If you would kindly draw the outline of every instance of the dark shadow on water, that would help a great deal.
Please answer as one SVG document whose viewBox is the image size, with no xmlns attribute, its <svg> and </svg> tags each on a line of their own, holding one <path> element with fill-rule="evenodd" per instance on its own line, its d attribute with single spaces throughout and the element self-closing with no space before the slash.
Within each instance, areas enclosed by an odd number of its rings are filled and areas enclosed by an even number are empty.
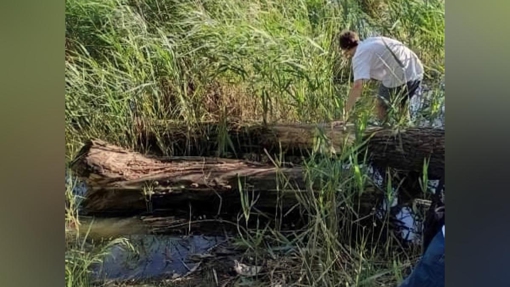
<svg viewBox="0 0 510 287">
<path fill-rule="evenodd" d="M 95 281 L 120 281 L 179 278 L 193 271 L 199 266 L 201 259 L 207 255 L 209 251 L 226 240 L 222 237 L 202 236 L 179 237 L 171 236 L 140 235 L 128 237 L 130 244 L 134 247 L 132 249 L 120 244 L 111 247 L 107 256 L 103 259 L 103 263 L 95 265 L 93 274 Z"/>
</svg>

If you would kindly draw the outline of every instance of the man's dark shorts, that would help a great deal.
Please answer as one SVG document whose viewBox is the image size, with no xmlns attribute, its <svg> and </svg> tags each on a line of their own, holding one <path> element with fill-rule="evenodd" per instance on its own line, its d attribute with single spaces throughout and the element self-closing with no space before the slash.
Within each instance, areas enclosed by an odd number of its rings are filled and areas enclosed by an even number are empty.
<svg viewBox="0 0 510 287">
<path fill-rule="evenodd" d="M 381 84 L 380 84 L 378 92 L 378 96 L 388 105 L 388 103 L 397 103 L 394 101 L 399 101 L 401 106 L 404 107 L 407 102 L 415 95 L 421 91 L 421 80 L 412 80 L 401 86 L 393 88 L 388 88 Z"/>
</svg>

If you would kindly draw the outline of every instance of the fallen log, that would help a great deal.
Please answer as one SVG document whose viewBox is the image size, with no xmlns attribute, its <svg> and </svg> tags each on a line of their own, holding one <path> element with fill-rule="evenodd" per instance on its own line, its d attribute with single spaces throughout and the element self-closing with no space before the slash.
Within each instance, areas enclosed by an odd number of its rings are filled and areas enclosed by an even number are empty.
<svg viewBox="0 0 510 287">
<path fill-rule="evenodd" d="M 444 130 L 432 128 L 410 128 L 400 131 L 396 131 L 384 129 L 379 129 L 371 134 L 365 134 L 366 144 L 365 146 L 368 152 L 369 163 L 378 167 L 385 168 L 389 167 L 404 173 L 417 173 L 421 175 L 423 173 L 425 163 L 429 179 L 437 180 L 444 176 L 444 158 L 445 154 L 444 137 Z"/>
<path fill-rule="evenodd" d="M 316 191 L 322 190 L 321 180 L 310 181 L 302 167 L 284 168 L 243 160 L 199 157 L 171 157 L 171 158 L 147 156 L 98 140 L 90 140 L 84 146 L 71 164 L 72 171 L 87 183 L 89 187 L 83 205 L 86 212 L 93 213 L 119 213 L 128 212 L 135 213 L 160 210 L 182 211 L 184 217 L 189 217 L 188 211 L 212 215 L 226 214 L 235 215 L 242 209 L 242 205 L 250 206 L 251 211 L 267 212 L 269 217 L 274 217 L 276 213 L 282 215 L 299 206 L 301 201 L 317 196 Z M 370 212 L 377 203 L 373 202 L 382 199 L 384 192 L 373 188 L 370 192 L 362 193 L 361 205 L 366 212 Z"/>
<path fill-rule="evenodd" d="M 157 154 L 216 156 L 220 157 L 245 158 L 256 155 L 263 155 L 267 154 L 278 157 L 299 157 L 306 156 L 313 152 L 324 154 L 332 153 L 340 154 L 348 147 L 352 147 L 353 143 L 363 143 L 358 148 L 360 160 L 364 160 L 364 150 L 368 151 L 368 162 L 381 169 L 391 168 L 404 174 L 409 172 L 422 173 L 424 162 L 428 161 L 428 175 L 430 179 L 438 179 L 444 175 L 444 129 L 421 127 L 415 127 L 399 130 L 377 127 L 367 127 L 357 139 L 355 126 L 351 124 L 344 125 L 320 124 L 269 124 L 271 125 L 229 123 L 224 125 L 216 123 L 204 123 L 190 127 L 181 125 L 163 124 L 157 125 L 150 128 L 141 128 L 139 145 L 151 146 L 149 150 L 158 150 Z M 255 159 L 260 160 L 259 156 Z"/>
<path fill-rule="evenodd" d="M 177 157 L 145 156 L 99 140 L 90 140 L 81 150 L 71 165 L 72 170 L 91 187 L 84 202 L 85 211 L 94 212 L 113 213 L 163 210 L 184 210 L 188 212 L 191 207 L 202 212 L 215 214 L 238 212 L 241 204 L 250 205 L 245 199 L 256 200 L 252 207 L 261 210 L 271 210 L 270 214 L 285 213 L 299 204 L 299 197 L 315 196 L 313 192 L 322 190 L 321 180 L 310 181 L 302 167 L 277 167 L 272 164 L 251 162 L 246 160 L 205 157 Z M 364 142 L 358 149 L 361 159 L 366 148 L 369 163 L 380 169 L 389 167 L 403 175 L 413 175 L 409 185 L 417 184 L 417 179 L 422 172 L 424 162 L 428 162 L 428 177 L 435 180 L 444 174 L 444 130 L 429 128 L 410 128 L 399 131 L 370 126 L 360 137 Z M 237 136 L 238 142 L 233 147 L 243 147 L 247 149 L 258 145 L 275 153 L 275 145 L 285 152 L 292 148 L 303 151 L 320 147 L 319 152 L 325 153 L 329 151 L 340 153 L 356 140 L 353 125 L 345 126 L 294 124 L 290 125 L 254 126 L 227 130 L 232 144 L 232 136 Z M 412 199 L 419 193 L 419 189 L 413 186 L 406 199 Z M 368 203 L 367 210 L 372 210 L 374 200 L 366 193 Z M 322 145 L 317 145 L 317 136 L 324 140 Z M 252 140 L 248 147 L 248 140 Z"/>
</svg>

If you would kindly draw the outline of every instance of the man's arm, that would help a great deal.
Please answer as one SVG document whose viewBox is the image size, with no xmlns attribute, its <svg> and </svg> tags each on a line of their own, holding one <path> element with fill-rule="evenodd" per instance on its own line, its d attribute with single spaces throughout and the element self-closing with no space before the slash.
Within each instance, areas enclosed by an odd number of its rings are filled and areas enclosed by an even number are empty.
<svg viewBox="0 0 510 287">
<path fill-rule="evenodd" d="M 354 81 L 353 85 L 350 90 L 347 102 L 346 102 L 344 118 L 347 118 L 349 114 L 357 100 L 361 95 L 363 87 L 363 81 L 364 80 L 361 79 Z"/>
</svg>

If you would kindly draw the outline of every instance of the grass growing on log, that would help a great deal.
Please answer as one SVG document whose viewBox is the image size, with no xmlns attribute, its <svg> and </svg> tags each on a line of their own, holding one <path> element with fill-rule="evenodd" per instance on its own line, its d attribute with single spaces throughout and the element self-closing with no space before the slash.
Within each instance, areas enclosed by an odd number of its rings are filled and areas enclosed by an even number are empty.
<svg viewBox="0 0 510 287">
<path fill-rule="evenodd" d="M 444 76 L 444 1 L 364 0 L 245 1 L 241 0 L 214 1 L 148 0 L 66 0 L 66 159 L 73 158 L 85 139 L 96 138 L 144 152 L 147 145 L 139 140 L 143 130 L 162 136 L 159 122 L 186 123 L 191 128 L 205 121 L 224 123 L 233 121 L 300 122 L 325 122 L 339 119 L 347 96 L 351 74 L 349 63 L 340 57 L 334 35 L 343 28 L 351 28 L 359 31 L 362 37 L 377 34 L 396 37 L 415 51 L 424 63 L 427 83 L 432 89 L 430 100 L 423 116 L 433 118 L 439 115 L 445 94 L 438 85 Z M 376 245 L 380 234 L 370 233 L 359 222 L 358 211 L 349 208 L 355 194 L 363 192 L 367 179 L 361 163 L 353 161 L 350 174 L 335 163 L 312 158 L 306 167 L 311 179 L 327 174 L 319 200 L 302 197 L 302 207 L 308 211 L 310 222 L 306 230 L 297 230 L 292 235 L 276 229 L 241 230 L 240 244 L 250 247 L 248 252 L 265 258 L 275 245 L 288 247 L 294 263 L 286 271 L 276 270 L 257 284 L 267 286 L 267 281 L 293 283 L 299 282 L 300 286 L 381 286 L 399 281 L 404 271 L 402 263 L 416 257 L 419 250 L 394 251 L 395 238 Z M 71 233 L 66 230 L 68 241 L 66 259 L 66 286 L 90 286 L 85 270 L 99 257 L 85 250 L 86 232 Z M 373 99 L 367 96 L 356 107 L 358 126 L 362 129 L 372 117 Z M 69 197 L 65 223 L 76 226 L 77 216 L 73 198 Z M 222 156 L 222 148 L 231 144 L 226 136 L 219 136 L 218 141 L 218 155 Z M 162 153 L 172 155 L 174 151 L 166 147 L 159 140 Z M 246 200 L 245 217 L 254 212 Z M 256 286 L 257 279 L 242 279 Z M 355 158 L 346 152 L 342 158 Z M 354 239 L 357 245 L 346 244 Z"/>
</svg>

